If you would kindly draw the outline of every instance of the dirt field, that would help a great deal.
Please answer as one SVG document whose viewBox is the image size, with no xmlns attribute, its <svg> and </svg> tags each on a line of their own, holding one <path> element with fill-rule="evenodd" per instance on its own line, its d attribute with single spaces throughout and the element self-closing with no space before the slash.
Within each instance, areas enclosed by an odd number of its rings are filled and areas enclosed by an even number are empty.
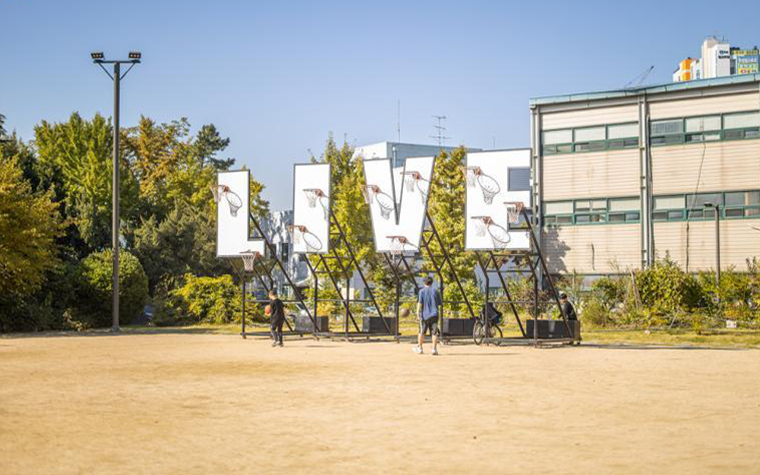
<svg viewBox="0 0 760 475">
<path fill-rule="evenodd" d="M 170 334 L 73 336 L 0 338 L 0 474 L 60 473 L 428 473 L 758 473 L 760 469 L 760 350 L 641 349 L 591 347 L 557 348 L 446 346 L 439 357 L 412 354 L 410 343 L 350 343 L 322 340 L 288 340 L 284 349 L 272 349 L 266 341 L 222 334 Z"/>
</svg>

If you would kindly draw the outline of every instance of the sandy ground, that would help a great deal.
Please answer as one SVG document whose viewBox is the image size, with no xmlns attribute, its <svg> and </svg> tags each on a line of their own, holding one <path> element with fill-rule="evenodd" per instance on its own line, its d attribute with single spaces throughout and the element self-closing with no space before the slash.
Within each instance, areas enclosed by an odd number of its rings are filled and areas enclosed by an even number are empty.
<svg viewBox="0 0 760 475">
<path fill-rule="evenodd" d="M 556 348 L 445 346 L 440 357 L 413 355 L 410 343 L 349 343 L 325 340 L 288 340 L 284 349 L 272 349 L 266 340 L 208 333 L 0 338 L 0 474 L 61 473 L 429 473 L 760 473 L 760 350 L 637 349 L 584 346 Z"/>
</svg>

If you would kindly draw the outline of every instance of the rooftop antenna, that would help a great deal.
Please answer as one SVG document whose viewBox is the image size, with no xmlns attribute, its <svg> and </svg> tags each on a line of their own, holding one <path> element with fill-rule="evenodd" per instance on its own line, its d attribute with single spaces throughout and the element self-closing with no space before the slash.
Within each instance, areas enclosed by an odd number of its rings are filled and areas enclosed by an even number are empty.
<svg viewBox="0 0 760 475">
<path fill-rule="evenodd" d="M 436 129 L 436 135 L 432 135 L 429 137 L 436 139 L 438 143 L 439 147 L 442 147 L 446 140 L 450 139 L 451 137 L 445 136 L 446 128 L 443 124 L 447 117 L 444 115 L 433 115 L 432 117 L 437 120 L 437 125 L 432 126 Z"/>
<path fill-rule="evenodd" d="M 653 70 L 655 66 L 653 65 L 646 69 L 641 73 L 630 81 L 624 86 L 624 89 L 634 88 L 642 85 L 643 83 Z"/>
</svg>

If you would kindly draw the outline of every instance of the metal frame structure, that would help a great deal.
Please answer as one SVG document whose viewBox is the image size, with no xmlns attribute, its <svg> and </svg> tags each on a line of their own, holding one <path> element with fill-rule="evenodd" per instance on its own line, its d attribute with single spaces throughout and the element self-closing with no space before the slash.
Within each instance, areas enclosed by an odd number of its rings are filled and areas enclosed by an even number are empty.
<svg viewBox="0 0 760 475">
<path fill-rule="evenodd" d="M 485 285 L 485 303 L 502 304 L 508 304 L 517 322 L 523 338 L 531 338 L 527 334 L 519 315 L 517 305 L 531 304 L 532 308 L 533 326 L 533 341 L 535 346 L 544 341 L 562 343 L 568 343 L 579 341 L 579 335 L 574 335 L 560 302 L 559 293 L 553 281 L 540 247 L 539 242 L 528 212 L 528 208 L 521 208 L 521 213 L 530 236 L 532 245 L 530 250 L 518 250 L 496 253 L 492 251 L 475 251 L 479 266 L 484 275 Z M 540 340 L 538 336 L 538 325 L 539 291 L 544 286 L 559 310 L 568 334 L 572 338 Z M 533 285 L 533 300 L 516 300 L 512 298 L 505 275 L 522 275 L 530 271 L 530 279 Z M 490 300 L 490 273 L 496 272 L 501 288 L 505 291 L 506 300 Z M 502 269 L 507 259 L 522 260 L 528 269 Z M 485 342 L 489 341 L 490 318 L 485 318 L 486 335 Z"/>
<path fill-rule="evenodd" d="M 274 287 L 274 282 L 273 272 L 277 266 L 285 277 L 288 286 L 292 288 L 296 300 L 283 300 L 283 303 L 300 303 L 306 312 L 312 322 L 314 330 L 314 334 L 318 339 L 316 318 L 311 313 L 297 286 L 295 285 L 287 271 L 286 267 L 277 255 L 276 250 L 274 246 L 264 232 L 259 223 L 252 213 L 249 213 L 249 220 L 253 223 L 259 238 L 263 240 L 265 244 L 265 249 L 270 253 L 270 259 L 275 262 L 270 266 L 263 262 L 263 258 L 258 258 L 254 261 L 253 274 L 267 292 Z M 245 308 L 247 291 L 246 284 L 245 271 L 243 271 L 242 296 L 241 336 L 245 339 L 249 335 L 263 335 L 263 332 L 249 333 L 246 332 L 246 312 Z M 296 332 L 286 318 L 285 322 L 288 327 L 289 334 L 298 334 L 302 336 L 303 332 Z M 269 300 L 253 299 L 251 301 L 260 303 Z M 265 335 L 269 335 L 268 331 Z"/>
<path fill-rule="evenodd" d="M 332 335 L 342 334 L 345 339 L 357 336 L 363 337 L 374 336 L 393 336 L 397 341 L 399 336 L 398 317 L 393 330 L 376 299 L 362 268 L 333 210 L 331 207 L 329 211 L 330 221 L 330 237 L 332 241 L 329 253 L 311 254 L 318 258 L 317 263 L 313 265 L 307 256 L 306 261 L 312 277 L 314 285 L 312 302 L 314 314 L 318 316 L 319 292 L 319 275 L 327 275 L 338 295 L 339 299 L 322 299 L 322 301 L 340 301 L 344 308 L 344 325 L 343 332 L 328 332 Z M 373 305 L 386 330 L 385 333 L 364 332 L 359 326 L 351 309 L 351 303 L 369 304 Z M 368 295 L 369 299 L 351 299 L 350 295 L 352 274 L 350 266 L 354 266 Z M 345 296 L 341 291 L 339 284 L 341 278 L 346 281 Z M 333 261 L 339 266 L 337 271 L 330 268 L 329 261 Z M 344 249 L 348 256 L 340 256 L 339 249 Z M 316 317 L 313 321 L 316 335 Z M 354 331 L 350 330 L 353 324 Z"/>
<path fill-rule="evenodd" d="M 435 272 L 438 280 L 443 303 L 439 313 L 439 329 L 442 341 L 448 341 L 453 337 L 443 335 L 443 321 L 447 304 L 459 304 L 464 303 L 467 307 L 470 317 L 474 319 L 476 315 L 459 277 L 455 271 L 448 251 L 445 246 L 429 213 L 426 212 L 427 229 L 423 229 L 420 244 L 420 252 L 424 251 L 432 264 L 434 269 L 422 269 L 414 270 L 414 263 L 410 263 L 402 252 L 397 258 L 389 253 L 383 253 L 384 257 L 394 276 L 396 290 L 395 301 L 396 320 L 398 325 L 400 316 L 401 294 L 404 279 L 412 283 L 416 291 L 419 291 L 420 287 L 416 279 L 417 276 L 425 276 Z M 443 298 L 446 283 L 443 274 L 444 266 L 449 266 L 455 282 L 464 300 L 458 301 L 448 301 Z M 440 249 L 441 254 L 435 254 L 431 248 L 433 242 L 437 243 Z"/>
</svg>

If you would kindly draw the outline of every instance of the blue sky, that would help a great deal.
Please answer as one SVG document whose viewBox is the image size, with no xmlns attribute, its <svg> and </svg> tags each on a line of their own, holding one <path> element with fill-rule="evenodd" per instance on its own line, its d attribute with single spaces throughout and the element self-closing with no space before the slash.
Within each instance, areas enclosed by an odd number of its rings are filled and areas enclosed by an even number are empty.
<svg viewBox="0 0 760 475">
<path fill-rule="evenodd" d="M 163 122 L 186 116 L 195 127 L 212 122 L 232 141 L 227 153 L 249 167 L 267 186 L 266 195 L 275 210 L 290 208 L 292 164 L 308 160 L 310 148 L 318 156 L 329 132 L 356 145 L 396 139 L 397 100 L 401 101 L 401 140 L 406 142 L 433 143 L 433 115 L 447 115 L 449 143 L 488 148 L 495 142 L 498 148 L 527 146 L 529 137 L 528 102 L 530 97 L 622 87 L 652 64 L 656 67 L 646 83 L 668 82 L 679 59 L 697 55 L 704 36 L 723 35 L 733 44 L 748 47 L 760 43 L 760 2 L 736 1 L 723 5 L 712 2 L 569 2 L 435 1 L 374 2 L 344 1 L 152 1 L 0 0 L 0 113 L 7 115 L 7 125 L 28 140 L 40 120 L 62 121 L 74 110 L 90 118 L 96 111 L 110 116 L 112 86 L 106 76 L 90 62 L 89 51 L 102 50 L 110 57 L 123 56 L 132 49 L 143 51 L 144 62 L 128 75 L 122 87 L 122 126 L 134 125 L 141 114 Z"/>
</svg>

